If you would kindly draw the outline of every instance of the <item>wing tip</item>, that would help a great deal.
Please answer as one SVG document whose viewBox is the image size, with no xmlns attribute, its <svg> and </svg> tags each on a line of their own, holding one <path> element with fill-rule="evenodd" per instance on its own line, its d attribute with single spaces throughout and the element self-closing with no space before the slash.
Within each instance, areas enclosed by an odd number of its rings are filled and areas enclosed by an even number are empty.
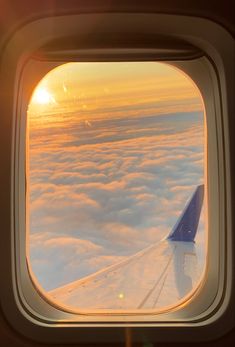
<svg viewBox="0 0 235 347">
<path fill-rule="evenodd" d="M 186 205 L 181 215 L 167 238 L 168 240 L 175 241 L 190 242 L 194 242 L 195 237 L 197 232 L 200 216 L 203 202 L 204 194 L 204 184 L 202 184 L 197 186 L 190 200 Z"/>
</svg>

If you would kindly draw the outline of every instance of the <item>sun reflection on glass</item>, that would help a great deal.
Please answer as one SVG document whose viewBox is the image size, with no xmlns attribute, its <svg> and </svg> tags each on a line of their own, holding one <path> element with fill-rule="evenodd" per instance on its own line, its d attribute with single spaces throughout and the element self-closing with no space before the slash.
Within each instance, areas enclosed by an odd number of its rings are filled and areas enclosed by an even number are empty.
<svg viewBox="0 0 235 347">
<path fill-rule="evenodd" d="M 123 293 L 119 293 L 118 298 L 120 299 L 124 299 L 124 294 Z"/>
</svg>

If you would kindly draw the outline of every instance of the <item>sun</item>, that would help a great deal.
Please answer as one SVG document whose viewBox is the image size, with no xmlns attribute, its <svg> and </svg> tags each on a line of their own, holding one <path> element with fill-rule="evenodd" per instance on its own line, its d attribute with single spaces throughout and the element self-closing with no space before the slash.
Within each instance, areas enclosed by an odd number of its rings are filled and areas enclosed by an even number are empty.
<svg viewBox="0 0 235 347">
<path fill-rule="evenodd" d="M 38 104 L 45 105 L 55 101 L 51 93 L 45 88 L 38 88 L 35 92 L 33 96 L 33 102 Z"/>
</svg>

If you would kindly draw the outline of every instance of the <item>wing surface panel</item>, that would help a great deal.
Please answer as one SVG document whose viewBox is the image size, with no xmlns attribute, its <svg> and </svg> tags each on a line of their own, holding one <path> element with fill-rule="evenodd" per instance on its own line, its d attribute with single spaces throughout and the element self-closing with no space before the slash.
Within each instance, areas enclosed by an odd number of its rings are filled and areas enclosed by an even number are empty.
<svg viewBox="0 0 235 347">
<path fill-rule="evenodd" d="M 197 231 L 203 201 L 204 191 L 204 185 L 199 185 L 192 196 L 167 239 L 152 245 L 119 263 L 115 264 L 86 277 L 54 290 L 48 293 L 51 298 L 56 302 L 70 307 L 74 309 L 97 310 L 125 310 L 148 309 L 160 308 L 176 304 L 199 284 L 199 277 L 203 272 L 201 260 L 199 267 L 194 239 Z M 202 248 L 200 251 L 202 255 Z"/>
<path fill-rule="evenodd" d="M 193 243 L 183 242 L 171 242 L 165 240 L 143 251 L 136 254 L 125 261 L 107 268 L 97 273 L 54 290 L 50 292 L 50 296 L 56 301 L 64 305 L 79 309 L 124 309 L 128 310 L 135 309 L 158 308 L 170 305 L 178 301 L 188 292 L 193 288 L 193 284 L 198 280 L 198 273 L 195 248 Z M 185 266 L 185 261 L 187 255 L 187 269 Z M 189 273 L 186 273 L 188 267 L 190 269 Z"/>
</svg>

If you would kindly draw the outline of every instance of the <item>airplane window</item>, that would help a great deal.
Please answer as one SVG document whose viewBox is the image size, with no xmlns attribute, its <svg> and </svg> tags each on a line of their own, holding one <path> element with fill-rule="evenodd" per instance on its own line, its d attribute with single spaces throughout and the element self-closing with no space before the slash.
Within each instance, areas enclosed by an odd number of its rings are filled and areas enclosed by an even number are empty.
<svg viewBox="0 0 235 347">
<path fill-rule="evenodd" d="M 28 263 L 39 289 L 56 304 L 76 311 L 135 312 L 164 310 L 189 300 L 197 290 L 202 280 L 206 263 L 207 218 L 206 199 L 206 130 L 203 100 L 197 87 L 185 73 L 166 63 L 146 62 L 77 62 L 64 64 L 50 71 L 39 83 L 35 89 L 28 107 L 28 197 L 27 206 L 29 219 L 28 242 Z"/>
</svg>

